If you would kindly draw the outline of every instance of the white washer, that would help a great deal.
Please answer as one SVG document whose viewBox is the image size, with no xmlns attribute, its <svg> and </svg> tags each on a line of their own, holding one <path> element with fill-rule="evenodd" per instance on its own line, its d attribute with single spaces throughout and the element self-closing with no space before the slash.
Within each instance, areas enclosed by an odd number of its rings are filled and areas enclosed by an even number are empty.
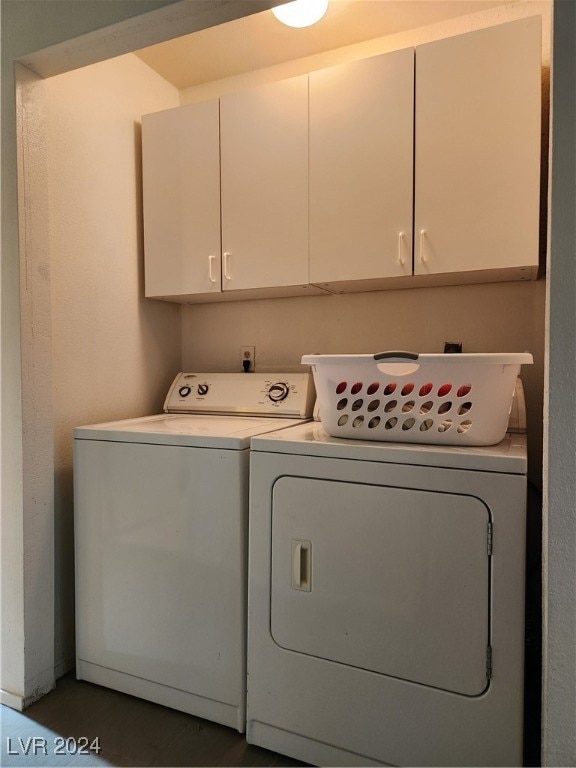
<svg viewBox="0 0 576 768">
<path fill-rule="evenodd" d="M 509 435 L 496 447 L 461 448 L 353 441 L 329 437 L 317 422 L 252 439 L 251 469 L 247 738 L 250 742 L 316 765 L 500 766 L 522 764 L 526 454 L 526 435 Z"/>
<path fill-rule="evenodd" d="M 245 730 L 247 530 L 250 440 L 254 435 L 298 424 L 310 416 L 314 393 L 310 374 L 179 374 L 166 399 L 165 410 L 173 413 L 76 428 L 74 446 L 76 594 L 76 677 L 147 699 L 239 729 Z"/>
</svg>

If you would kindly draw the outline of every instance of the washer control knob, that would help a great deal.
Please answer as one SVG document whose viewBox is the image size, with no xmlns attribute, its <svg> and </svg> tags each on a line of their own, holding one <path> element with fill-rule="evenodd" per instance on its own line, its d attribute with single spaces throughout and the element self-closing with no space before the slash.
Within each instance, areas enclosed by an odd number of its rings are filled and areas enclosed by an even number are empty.
<svg viewBox="0 0 576 768">
<path fill-rule="evenodd" d="M 209 389 L 209 385 L 207 384 L 199 384 L 198 387 L 198 394 L 201 395 L 205 395 L 207 394 Z"/>
<path fill-rule="evenodd" d="M 288 396 L 289 392 L 289 387 L 286 383 L 282 382 L 276 382 L 270 386 L 268 391 L 268 395 L 271 401 L 276 402 L 281 402 Z"/>
<path fill-rule="evenodd" d="M 186 385 L 185 386 L 181 386 L 179 389 L 179 395 L 182 397 L 186 397 L 190 394 L 192 390 L 190 386 Z"/>
</svg>

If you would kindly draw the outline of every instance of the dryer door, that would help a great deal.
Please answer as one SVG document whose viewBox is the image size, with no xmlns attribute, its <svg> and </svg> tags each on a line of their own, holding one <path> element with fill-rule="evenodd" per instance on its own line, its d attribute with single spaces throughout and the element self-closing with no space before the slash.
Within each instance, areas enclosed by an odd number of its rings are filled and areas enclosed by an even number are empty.
<svg viewBox="0 0 576 768">
<path fill-rule="evenodd" d="M 465 495 L 286 476 L 279 478 L 273 488 L 271 586 L 271 632 L 276 643 L 286 649 L 469 696 L 477 696 L 487 688 L 486 659 L 489 631 L 490 560 L 487 543 L 489 510 L 478 498 Z"/>
</svg>

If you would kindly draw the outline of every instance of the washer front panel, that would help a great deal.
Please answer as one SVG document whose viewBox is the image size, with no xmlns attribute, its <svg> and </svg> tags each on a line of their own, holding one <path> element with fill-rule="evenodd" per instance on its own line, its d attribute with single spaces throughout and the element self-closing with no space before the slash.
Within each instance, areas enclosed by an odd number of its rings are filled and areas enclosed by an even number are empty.
<svg viewBox="0 0 576 768">
<path fill-rule="evenodd" d="M 178 446 L 157 446 L 85 440 L 75 440 L 75 514 L 77 656 L 80 661 L 152 683 L 173 694 L 158 700 L 178 708 L 183 692 L 193 694 L 207 705 L 194 711 L 201 716 L 211 716 L 216 702 L 222 704 L 220 722 L 244 729 L 246 540 L 248 489 L 248 451 L 205 450 Z"/>
<path fill-rule="evenodd" d="M 487 543 L 489 511 L 479 499 L 465 495 L 286 476 L 274 482 L 272 516 L 271 632 L 275 642 L 283 648 L 474 697 L 487 688 L 486 661 L 489 638 L 489 559 Z M 294 570 L 307 569 L 306 583 L 302 586 L 299 572 L 294 583 Z M 305 542 L 306 552 L 296 548 L 294 542 Z"/>
</svg>

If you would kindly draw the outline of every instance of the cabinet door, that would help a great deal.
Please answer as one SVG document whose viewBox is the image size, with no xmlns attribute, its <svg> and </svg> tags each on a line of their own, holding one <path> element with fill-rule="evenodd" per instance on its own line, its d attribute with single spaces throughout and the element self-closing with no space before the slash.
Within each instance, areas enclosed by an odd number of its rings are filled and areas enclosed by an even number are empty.
<svg viewBox="0 0 576 768">
<path fill-rule="evenodd" d="M 539 214 L 541 51 L 539 18 L 530 18 L 416 47 L 415 168 L 415 274 L 428 274 L 514 268 L 514 277 L 529 277 L 538 264 Z"/>
<path fill-rule="evenodd" d="M 310 73 L 310 274 L 313 284 L 412 275 L 413 134 L 414 49 L 409 49 Z"/>
<path fill-rule="evenodd" d="M 224 260 L 223 290 L 288 286 L 308 283 L 308 79 L 306 75 L 222 96 L 221 107 L 222 230 Z"/>
<path fill-rule="evenodd" d="M 170 297 L 203 293 L 217 293 L 221 292 L 220 258 L 219 100 L 214 100 L 144 116 L 142 122 L 146 297 Z"/>
</svg>

